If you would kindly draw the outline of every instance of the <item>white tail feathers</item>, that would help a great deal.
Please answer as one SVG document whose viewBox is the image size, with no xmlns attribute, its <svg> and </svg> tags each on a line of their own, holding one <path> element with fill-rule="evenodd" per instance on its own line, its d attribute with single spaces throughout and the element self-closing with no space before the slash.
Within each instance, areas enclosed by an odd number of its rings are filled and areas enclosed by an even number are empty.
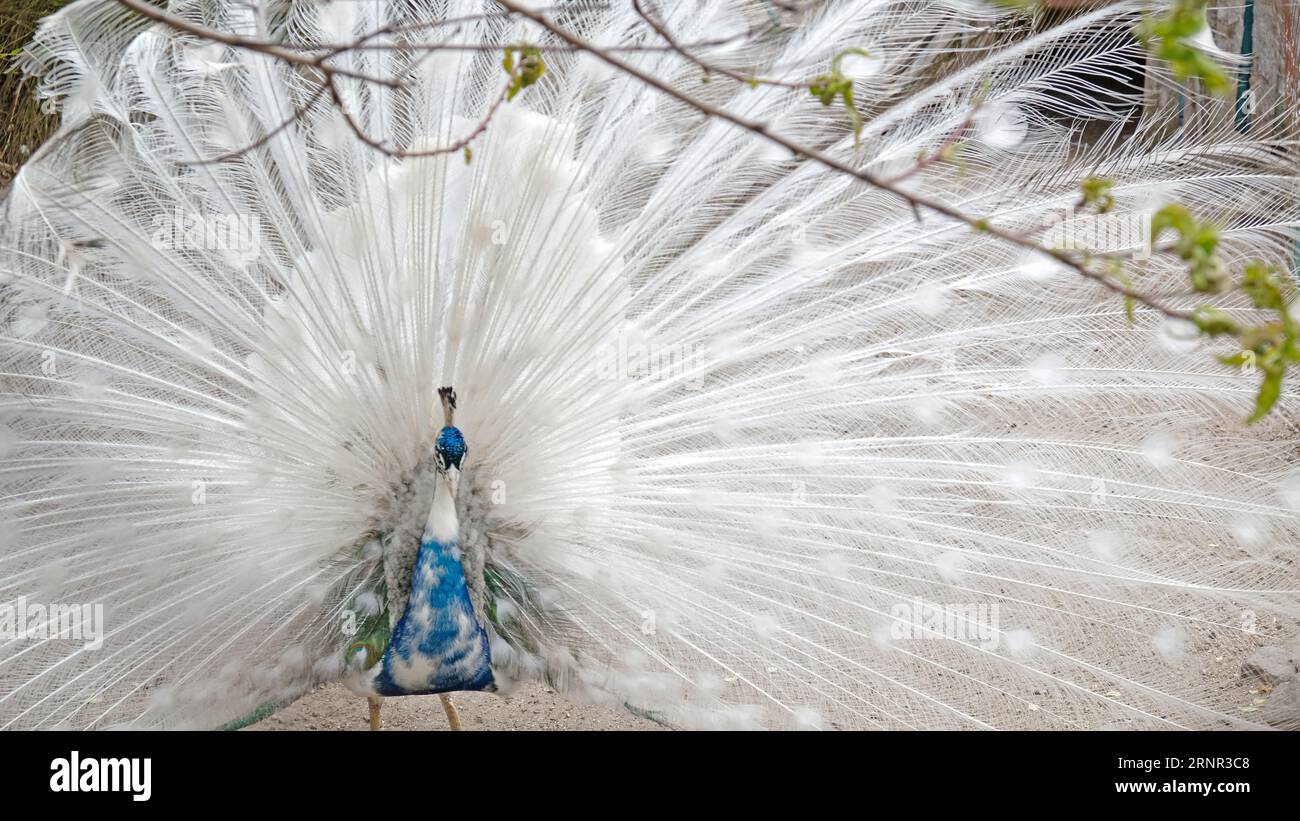
<svg viewBox="0 0 1300 821">
<path fill-rule="evenodd" d="M 460 492 L 461 543 L 472 595 L 490 632 L 498 684 L 542 676 L 574 696 L 625 705 L 672 725 L 712 727 L 1218 727 L 1247 725 L 1234 664 L 1257 644 L 1295 633 L 1300 494 L 1287 412 L 1244 428 L 1258 378 L 1218 366 L 1207 349 L 1145 311 L 1130 324 L 1121 301 L 1064 270 L 813 164 L 793 161 L 751 134 L 695 115 L 584 54 L 547 53 L 548 74 L 499 111 L 466 158 L 392 159 L 362 144 L 326 103 L 237 159 L 203 163 L 261 138 L 311 97 L 311 83 L 266 55 L 203 44 L 124 14 L 113 1 L 84 0 L 47 21 L 27 57 L 64 124 L 13 183 L 0 242 L 0 602 L 104 604 L 104 646 L 93 652 L 60 638 L 0 637 L 0 727 L 220 726 L 340 674 L 357 626 L 395 597 L 429 505 L 439 385 L 457 386 L 457 422 L 474 452 Z M 1288 146 L 1247 142 L 1228 127 L 1160 140 L 1136 118 L 1142 91 L 1117 81 L 1147 59 L 1128 29 L 1143 4 L 1119 1 L 1036 33 L 983 3 L 906 1 L 820 4 L 754 48 L 716 48 L 713 59 L 760 76 L 811 76 L 847 46 L 870 51 L 854 90 L 867 119 L 857 148 L 839 109 L 775 88 L 708 82 L 671 52 L 629 52 L 637 65 L 832 155 L 890 177 L 942 144 L 982 98 L 977 130 L 957 164 L 933 164 L 906 184 L 1017 231 L 1059 214 L 1062 235 L 1111 251 L 1140 250 L 1149 213 L 1174 200 L 1223 225 L 1225 260 L 1291 260 L 1300 205 Z M 373 138 L 408 150 L 445 145 L 473 129 L 505 77 L 495 56 L 443 50 L 413 64 L 401 49 L 348 52 L 338 64 L 360 74 L 405 77 L 400 91 L 340 79 L 346 105 Z M 458 40 L 545 40 L 470 3 L 204 4 L 201 16 L 212 27 L 308 42 L 342 42 L 383 25 L 467 16 Z M 660 10 L 683 43 L 766 24 L 768 3 L 732 2 Z M 565 19 L 597 43 L 653 38 L 624 4 L 576 4 Z M 1073 214 L 1080 179 L 1093 172 L 1115 179 L 1116 209 L 1103 221 Z M 1180 290 L 1178 261 L 1152 256 L 1135 276 L 1153 293 Z M 1085 149 L 1079 132 L 1106 132 Z"/>
</svg>

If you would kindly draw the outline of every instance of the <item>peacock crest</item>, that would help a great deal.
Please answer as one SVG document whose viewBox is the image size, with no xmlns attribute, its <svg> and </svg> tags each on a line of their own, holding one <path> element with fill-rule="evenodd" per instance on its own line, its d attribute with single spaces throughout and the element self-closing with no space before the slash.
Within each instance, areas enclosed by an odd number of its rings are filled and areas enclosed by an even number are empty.
<svg viewBox="0 0 1300 821">
<path fill-rule="evenodd" d="M 435 453 L 439 469 L 446 471 L 450 466 L 461 470 L 463 460 L 468 451 L 463 435 L 453 424 L 456 405 L 456 394 L 453 388 L 449 386 L 439 388 L 439 396 L 443 407 L 445 424 L 439 433 L 435 443 Z"/>
</svg>

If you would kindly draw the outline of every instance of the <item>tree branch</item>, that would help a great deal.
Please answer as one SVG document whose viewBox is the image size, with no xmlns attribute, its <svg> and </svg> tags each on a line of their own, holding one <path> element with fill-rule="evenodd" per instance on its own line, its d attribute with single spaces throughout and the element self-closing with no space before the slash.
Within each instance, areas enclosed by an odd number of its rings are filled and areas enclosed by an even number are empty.
<svg viewBox="0 0 1300 821">
<path fill-rule="evenodd" d="M 439 49 L 489 49 L 502 47 L 485 44 L 373 44 L 377 37 L 462 23 L 482 17 L 524 18 L 555 36 L 563 45 L 528 46 L 538 51 L 563 50 L 589 53 L 623 73 L 705 115 L 750 132 L 790 152 L 796 158 L 805 159 L 893 195 L 906 202 L 918 218 L 929 211 L 1011 244 L 1046 256 L 1112 292 L 1174 319 L 1192 320 L 1193 313 L 1172 308 L 1156 297 L 1140 292 L 1090 264 L 1096 257 L 1082 252 L 1045 247 L 1029 233 L 1003 228 L 934 198 L 906 191 L 901 185 L 913 172 L 889 179 L 855 167 L 815 147 L 803 145 L 771 130 L 765 123 L 751 120 L 699 99 L 619 58 L 615 52 L 665 50 L 676 53 L 706 71 L 751 84 L 756 82 L 799 90 L 811 88 L 807 83 L 760 79 L 711 63 L 677 40 L 640 0 L 631 0 L 636 12 L 667 46 L 602 46 L 586 40 L 552 21 L 545 12 L 511 0 L 496 0 L 503 12 L 408 25 L 390 25 L 365 34 L 351 43 L 326 45 L 304 50 L 276 43 L 218 31 L 186 21 L 143 0 L 116 0 L 125 7 L 175 30 L 229 46 L 257 52 L 316 73 L 320 87 L 305 104 L 251 145 L 204 162 L 225 161 L 267 143 L 301 118 L 326 93 L 353 133 L 367 146 L 395 158 L 436 156 L 462 150 L 485 131 L 500 106 L 510 98 L 510 89 L 518 78 L 518 67 L 473 130 L 450 145 L 415 153 L 397 149 L 366 133 L 344 102 L 338 78 L 347 78 L 392 89 L 405 87 L 400 79 L 369 76 L 335 66 L 330 60 L 355 49 L 396 48 L 430 52 Z M 773 3 L 784 11 L 798 11 L 796 4 Z M 938 153 L 922 162 L 929 165 L 942 159 Z"/>
</svg>

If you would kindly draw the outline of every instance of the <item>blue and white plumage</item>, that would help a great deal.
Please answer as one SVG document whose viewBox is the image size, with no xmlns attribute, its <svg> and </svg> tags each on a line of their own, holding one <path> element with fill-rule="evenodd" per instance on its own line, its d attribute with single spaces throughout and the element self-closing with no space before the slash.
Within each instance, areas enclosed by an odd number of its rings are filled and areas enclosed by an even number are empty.
<svg viewBox="0 0 1300 821">
<path fill-rule="evenodd" d="M 479 620 L 466 583 L 459 541 L 460 528 L 456 507 L 460 476 L 468 450 L 461 431 L 450 424 L 455 404 L 455 391 L 444 387 L 441 392 L 449 424 L 440 430 L 434 448 L 439 481 L 410 576 L 410 591 L 402 608 L 392 608 L 390 636 L 377 663 L 364 667 L 374 652 L 368 647 L 357 647 L 350 662 L 355 664 L 345 678 L 349 686 L 360 695 L 385 697 L 494 689 L 487 633 Z"/>
<path fill-rule="evenodd" d="M 446 543 L 431 539 L 423 542 L 413 573 L 413 585 L 407 608 L 394 629 L 391 641 L 378 668 L 358 686 L 363 695 L 391 696 L 494 689 L 486 633 L 475 617 L 460 562 L 461 554 L 455 542 Z"/>
<path fill-rule="evenodd" d="M 22 170 L 5 201 L 0 246 L 0 599 L 105 603 L 107 632 L 99 652 L 55 640 L 0 639 L 0 727 L 215 727 L 359 670 L 405 690 L 442 687 L 439 653 L 475 661 L 456 680 L 485 683 L 467 621 L 483 628 L 495 686 L 542 678 L 573 698 L 629 707 L 671 725 L 702 727 L 1248 727 L 1234 664 L 1255 647 L 1295 633 L 1300 511 L 1290 382 L 1275 416 L 1244 428 L 1257 377 L 1226 370 L 1174 328 L 1141 311 L 1135 323 L 1097 286 L 815 165 L 795 161 L 749 134 L 699 117 L 583 54 L 548 53 L 546 77 L 499 111 L 472 154 L 396 160 L 362 145 L 326 104 L 239 159 L 201 164 L 259 138 L 312 96 L 311 82 L 265 55 L 202 44 L 125 14 L 110 0 L 82 0 L 46 22 L 26 59 L 64 126 Z M 857 142 L 838 111 L 777 88 L 709 81 L 666 51 L 627 51 L 635 64 L 770 128 L 884 175 L 900 173 L 964 122 L 976 100 L 1000 115 L 963 147 L 961 165 L 934 163 L 906 183 L 1014 230 L 1070 210 L 1088 173 L 1115 179 L 1116 225 L 1135 225 L 1172 199 L 1224 224 L 1224 260 L 1290 260 L 1297 232 L 1296 174 L 1288 145 L 1250 141 L 1208 120 L 1163 138 L 1157 111 L 1136 123 L 1142 92 L 1122 80 L 1147 58 L 1128 30 L 1146 3 L 1122 0 L 1039 29 L 1000 8 L 961 0 L 824 2 L 745 47 L 714 46 L 709 59 L 763 76 L 814 76 L 840 48 L 869 47 L 854 93 L 866 119 Z M 371 49 L 338 58 L 352 72 L 405 77 L 402 90 L 342 84 L 344 101 L 370 135 L 411 150 L 443 145 L 472 129 L 504 78 L 496 55 Z M 544 36 L 469 0 L 177 2 L 169 7 L 222 30 L 332 44 L 385 25 L 465 17 L 458 38 L 506 43 Z M 768 3 L 658 4 L 683 43 L 770 23 Z M 626 3 L 565 3 L 564 22 L 599 43 L 652 43 Z M 439 384 L 459 389 L 458 424 L 475 453 L 453 466 L 451 435 L 437 453 Z M 1134 270 L 1144 289 L 1173 292 L 1184 273 L 1159 255 Z M 175 224 L 233 228 L 238 241 L 219 248 Z M 997 607 L 985 638 L 957 629 Z M 932 605 L 961 613 L 950 626 L 923 617 Z M 1135 233 L 1106 233 L 1109 251 L 1132 247 Z"/>
</svg>

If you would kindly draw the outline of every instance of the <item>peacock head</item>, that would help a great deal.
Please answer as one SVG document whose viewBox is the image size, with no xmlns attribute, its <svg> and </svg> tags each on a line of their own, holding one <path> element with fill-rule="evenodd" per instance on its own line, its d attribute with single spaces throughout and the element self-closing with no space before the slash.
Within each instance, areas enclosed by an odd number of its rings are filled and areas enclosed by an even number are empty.
<svg viewBox="0 0 1300 821">
<path fill-rule="evenodd" d="M 463 434 L 453 423 L 456 404 L 456 395 L 454 389 L 449 386 L 438 389 L 443 408 L 445 425 L 439 433 L 435 443 L 435 460 L 437 469 L 453 499 L 457 494 L 461 472 L 468 450 Z"/>
</svg>

